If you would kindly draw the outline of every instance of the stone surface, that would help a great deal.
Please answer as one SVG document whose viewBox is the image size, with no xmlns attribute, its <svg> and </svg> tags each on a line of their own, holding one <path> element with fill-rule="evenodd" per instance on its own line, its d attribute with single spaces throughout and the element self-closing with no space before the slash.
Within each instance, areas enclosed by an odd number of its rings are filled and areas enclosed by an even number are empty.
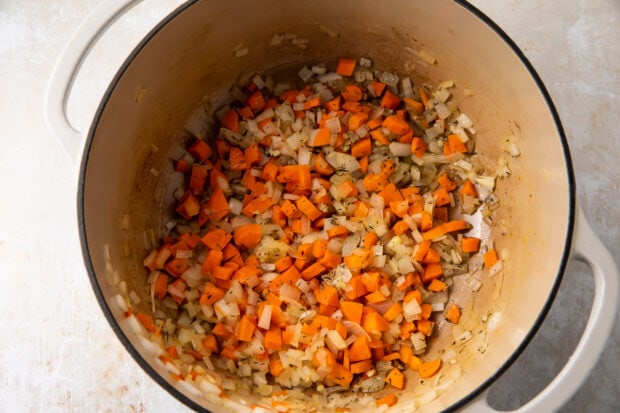
<svg viewBox="0 0 620 413">
<path fill-rule="evenodd" d="M 0 301 L 0 319 L 6 331 L 0 343 L 0 412 L 143 411 L 156 412 L 187 411 L 182 405 L 164 391 L 138 368 L 113 334 L 98 307 L 83 268 L 76 232 L 74 198 L 76 190 L 75 171 L 43 122 L 43 96 L 53 65 L 75 28 L 97 5 L 99 0 L 59 0 L 52 2 L 8 0 L 0 3 L 0 124 L 3 128 L 0 137 L 0 278 L 3 291 Z M 618 116 L 620 112 L 620 2 L 613 0 L 548 0 L 511 0 L 507 1 L 475 0 L 474 4 L 496 21 L 520 46 L 544 80 L 561 116 L 571 149 L 581 204 L 595 231 L 620 264 L 620 211 L 617 187 L 620 182 Z M 587 266 L 572 262 L 568 268 L 562 286 L 550 314 L 535 339 L 515 365 L 494 386 L 489 400 L 497 408 L 515 408 L 533 396 L 553 377 L 570 355 L 586 321 L 594 290 Z M 69 104 L 70 117 L 77 128 L 84 131 L 105 88 L 125 56 L 157 21 L 179 4 L 179 0 L 146 0 L 117 22 L 96 45 L 79 74 Z M 617 375 L 620 365 L 620 325 L 617 321 L 606 351 L 587 381 L 562 411 L 571 412 L 620 412 L 620 389 Z"/>
</svg>

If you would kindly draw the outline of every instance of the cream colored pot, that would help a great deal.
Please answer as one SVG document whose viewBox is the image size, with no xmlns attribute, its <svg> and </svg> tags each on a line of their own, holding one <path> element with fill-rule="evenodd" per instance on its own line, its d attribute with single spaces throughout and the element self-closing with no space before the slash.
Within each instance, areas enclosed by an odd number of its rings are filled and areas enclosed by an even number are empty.
<svg viewBox="0 0 620 413">
<path fill-rule="evenodd" d="M 600 354 L 614 318 L 603 315 L 615 312 L 617 288 L 614 264 L 585 224 L 577 219 L 574 179 L 565 136 L 547 92 L 523 55 L 497 26 L 468 4 L 454 1 L 345 1 L 208 0 L 188 2 L 161 22 L 128 58 L 105 94 L 87 137 L 81 165 L 78 205 L 80 232 L 86 266 L 99 302 L 117 335 L 142 368 L 167 390 L 192 408 L 231 412 L 248 411 L 258 396 L 232 393 L 227 400 L 187 383 L 176 382 L 157 359 L 158 349 L 149 343 L 126 312 L 130 302 L 126 291 L 135 291 L 142 300 L 131 308 L 150 312 L 146 274 L 142 266 L 145 233 L 152 229 L 157 238 L 165 232 L 164 225 L 171 215 L 172 191 L 177 185 L 168 156 L 186 128 L 197 129 L 209 108 L 216 108 L 234 81 L 255 71 L 293 77 L 302 65 L 323 62 L 333 67 L 338 57 L 369 57 L 380 68 L 412 76 L 413 82 L 437 85 L 448 78 L 456 82 L 454 101 L 476 122 L 478 152 L 492 160 L 500 156 L 499 142 L 508 135 L 518 138 L 522 156 L 510 160 L 513 176 L 498 183 L 502 209 L 490 231 L 498 249 L 509 251 L 509 261 L 500 275 L 484 278 L 481 290 L 472 295 L 463 279 L 453 289 L 466 314 L 457 331 L 447 325 L 439 325 L 439 335 L 429 350 L 431 355 L 450 348 L 455 352 L 438 378 L 422 385 L 413 374 L 393 411 L 409 412 L 416 408 L 425 412 L 466 408 L 479 411 L 489 410 L 483 393 L 525 347 L 541 323 L 556 292 L 573 244 L 577 257 L 594 256 L 593 270 L 597 285 L 594 307 L 588 327 L 573 359 L 545 392 L 522 410 L 548 411 L 559 407 L 581 383 Z M 130 2 L 105 2 L 78 31 L 60 59 L 46 98 L 49 124 L 71 153 L 78 152 L 79 135 L 71 131 L 66 121 L 64 102 L 80 61 L 96 36 L 129 7 Z M 293 33 L 308 40 L 305 51 L 290 43 L 276 48 L 269 44 L 274 33 Z M 422 50 L 437 58 L 432 66 L 418 56 Z M 473 335 L 464 343 L 453 344 L 457 335 L 467 339 L 467 331 Z M 474 90 L 474 97 L 463 96 L 463 85 Z M 375 405 L 359 406 L 359 410 L 375 410 Z M 577 223 L 580 235 L 574 238 Z M 121 224 L 128 216 L 129 226 Z M 317 411 L 330 411 L 323 405 Z"/>
</svg>

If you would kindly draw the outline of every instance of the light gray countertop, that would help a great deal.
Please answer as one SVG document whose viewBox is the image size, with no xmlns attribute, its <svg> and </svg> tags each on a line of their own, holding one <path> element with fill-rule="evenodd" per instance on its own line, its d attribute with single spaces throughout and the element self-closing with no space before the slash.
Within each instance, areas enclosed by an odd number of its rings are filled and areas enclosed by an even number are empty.
<svg viewBox="0 0 620 413">
<path fill-rule="evenodd" d="M 97 411 L 136 411 L 163 412 L 187 410 L 140 370 L 115 337 L 96 302 L 81 259 L 75 215 L 76 173 L 45 126 L 42 110 L 43 94 L 55 61 L 77 25 L 96 7 L 100 0 L 16 1 L 0 1 L 0 123 L 2 130 L 0 137 L 0 276 L 1 283 L 0 318 L 5 332 L 0 343 L 0 412 L 41 411 L 50 412 Z M 620 265 L 620 160 L 620 2 L 616 0 L 510 0 L 504 1 L 476 0 L 471 2 L 497 22 L 520 46 L 546 84 L 561 117 L 570 146 L 576 176 L 579 201 L 595 231 Z M 585 324 L 593 296 L 593 283 L 586 266 L 571 262 L 549 317 L 525 353 L 492 390 L 491 399 L 495 407 L 514 408 L 529 399 L 553 377 L 570 355 Z M 122 19 L 101 39 L 82 68 L 69 104 L 71 118 L 79 129 L 86 129 L 103 91 L 123 59 L 150 28 L 177 5 L 181 0 L 146 0 Z M 620 412 L 620 325 L 616 314 L 616 325 L 602 358 L 580 390 L 564 408 L 566 412 Z"/>
</svg>

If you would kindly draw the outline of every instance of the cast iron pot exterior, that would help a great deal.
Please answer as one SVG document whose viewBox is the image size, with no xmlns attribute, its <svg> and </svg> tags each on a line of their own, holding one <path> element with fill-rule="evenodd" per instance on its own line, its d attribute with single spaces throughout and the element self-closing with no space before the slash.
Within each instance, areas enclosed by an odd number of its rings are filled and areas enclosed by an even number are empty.
<svg viewBox="0 0 620 413">
<path fill-rule="evenodd" d="M 498 249 L 507 248 L 511 257 L 501 276 L 486 279 L 473 300 L 464 284 L 456 282 L 454 295 L 465 308 L 463 325 L 484 331 L 486 350 L 483 354 L 471 348 L 457 359 L 463 373 L 445 393 L 419 411 L 454 410 L 464 406 L 497 379 L 519 355 L 541 324 L 558 289 L 571 247 L 575 210 L 575 184 L 567 142 L 551 99 L 531 65 L 507 35 L 485 16 L 466 2 L 444 0 L 435 2 L 395 0 L 382 2 L 379 8 L 376 1 L 241 1 L 218 2 L 205 0 L 187 2 L 162 21 L 130 55 L 108 88 L 88 134 L 80 171 L 78 211 L 84 258 L 95 293 L 115 333 L 142 368 L 170 393 L 195 410 L 234 411 L 232 407 L 180 388 L 157 362 L 147 343 L 128 326 L 122 306 L 118 304 L 119 285 L 108 269 L 114 268 L 128 287 L 144 299 L 135 309 L 149 311 L 144 268 L 144 232 L 153 228 L 156 238 L 164 234 L 164 224 L 171 216 L 172 191 L 181 183 L 168 158 L 171 148 L 185 137 L 184 129 L 206 135 L 211 127 L 209 112 L 225 101 L 228 88 L 241 76 L 258 71 L 293 76 L 303 64 L 324 63 L 333 68 L 339 57 L 370 57 L 377 68 L 411 76 L 414 84 L 437 84 L 450 78 L 457 84 L 453 99 L 474 121 L 477 132 L 477 152 L 493 160 L 505 155 L 499 148 L 502 139 L 509 135 L 517 138 L 523 155 L 509 161 L 513 176 L 497 183 L 503 211 L 495 218 L 503 223 L 490 229 Z M 309 40 L 307 51 L 290 44 L 278 48 L 268 45 L 273 33 L 294 33 Z M 454 339 L 449 333 L 441 333 L 429 350 L 431 356 Z M 426 65 L 415 53 L 423 49 L 437 58 L 437 65 Z M 407 387 L 395 409 L 407 412 L 411 393 Z M 493 329 L 480 321 L 480 315 L 492 315 L 497 323 Z M 248 55 L 238 58 L 233 54 L 239 43 L 248 48 Z M 129 215 L 130 229 L 121 229 L 119 224 L 124 214 Z M 336 38 L 328 36 L 320 25 L 340 33 Z M 463 85 L 474 89 L 474 97 L 463 95 Z M 480 227 L 480 236 L 488 237 L 487 229 Z M 105 245 L 110 249 L 109 261 L 104 256 Z"/>
</svg>

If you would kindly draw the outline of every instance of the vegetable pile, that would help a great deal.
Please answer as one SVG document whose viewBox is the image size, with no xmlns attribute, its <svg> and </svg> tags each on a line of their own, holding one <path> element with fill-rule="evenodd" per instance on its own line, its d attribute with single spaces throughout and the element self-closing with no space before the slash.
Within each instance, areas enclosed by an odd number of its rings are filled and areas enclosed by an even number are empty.
<svg viewBox="0 0 620 413">
<path fill-rule="evenodd" d="M 423 357 L 438 316 L 458 324 L 462 309 L 448 298 L 451 276 L 466 273 L 468 257 L 481 251 L 481 239 L 464 235 L 470 227 L 465 218 L 483 204 L 479 192 L 492 193 L 495 178 L 481 175 L 473 153 L 473 123 L 450 99 L 452 82 L 445 82 L 433 91 L 386 72 L 374 71 L 369 59 L 340 59 L 334 73 L 321 66 L 303 67 L 298 74 L 305 85 L 298 89 L 257 75 L 237 94 L 240 99 L 219 112 L 220 134 L 210 139 L 192 138 L 174 168 L 187 177 L 175 204 L 176 217 L 159 247 L 152 250 L 146 258 L 154 316 L 139 312 L 136 317 L 167 350 L 160 358 L 180 381 L 216 370 L 220 390 L 231 390 L 245 383 L 265 397 L 287 389 L 313 388 L 319 391 L 350 389 L 370 393 L 385 388 L 404 389 L 406 369 L 425 379 L 440 371 L 442 360 Z M 498 261 L 497 253 L 490 247 L 483 256 L 486 267 L 493 267 Z M 395 393 L 377 399 L 376 404 L 392 405 L 398 401 Z"/>
</svg>

